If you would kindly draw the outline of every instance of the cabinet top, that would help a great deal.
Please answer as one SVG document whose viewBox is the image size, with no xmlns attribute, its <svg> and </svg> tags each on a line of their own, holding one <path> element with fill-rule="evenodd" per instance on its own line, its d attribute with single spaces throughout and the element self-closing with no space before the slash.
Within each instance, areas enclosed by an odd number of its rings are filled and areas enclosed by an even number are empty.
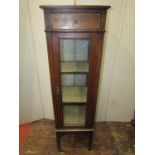
<svg viewBox="0 0 155 155">
<path fill-rule="evenodd" d="M 97 10 L 95 9 L 99 10 L 97 9 L 101 10 L 104 9 L 102 10 L 106 10 L 112 7 L 110 6 L 101 6 L 87 5 L 40 5 L 39 7 L 43 9 L 55 9 L 53 10 L 58 9 L 93 9 Z"/>
<path fill-rule="evenodd" d="M 71 32 L 71 31 L 75 32 L 79 31 L 84 32 L 84 31 L 91 32 L 97 31 L 98 32 L 105 32 L 104 27 L 105 29 L 105 25 L 107 10 L 111 7 L 109 6 L 105 6 L 81 5 L 55 5 L 57 6 L 51 5 L 41 5 L 40 8 L 42 8 L 44 10 L 45 20 L 45 31 L 48 32 L 50 31 L 55 32 L 65 31 L 66 32 Z"/>
</svg>

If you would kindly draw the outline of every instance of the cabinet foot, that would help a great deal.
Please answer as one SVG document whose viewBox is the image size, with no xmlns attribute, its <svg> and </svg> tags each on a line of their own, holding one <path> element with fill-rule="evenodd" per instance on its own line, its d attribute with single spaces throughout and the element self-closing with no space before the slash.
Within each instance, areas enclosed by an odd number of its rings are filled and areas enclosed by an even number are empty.
<svg viewBox="0 0 155 155">
<path fill-rule="evenodd" d="M 90 151 L 92 148 L 93 135 L 93 132 L 92 131 L 88 133 L 89 142 L 88 143 L 88 150 Z"/>
<path fill-rule="evenodd" d="M 56 132 L 56 136 L 57 146 L 58 153 L 59 152 L 61 151 L 60 138 L 60 133 L 58 132 Z"/>
</svg>

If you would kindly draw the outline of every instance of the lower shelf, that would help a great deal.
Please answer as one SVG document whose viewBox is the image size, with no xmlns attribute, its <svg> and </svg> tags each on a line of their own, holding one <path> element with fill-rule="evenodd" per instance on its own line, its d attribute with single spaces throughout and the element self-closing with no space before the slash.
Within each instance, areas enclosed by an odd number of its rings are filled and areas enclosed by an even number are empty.
<svg viewBox="0 0 155 155">
<path fill-rule="evenodd" d="M 67 126 L 84 126 L 85 124 L 85 118 L 86 108 L 85 104 L 84 106 L 74 106 L 67 105 L 63 106 L 64 110 L 63 108 L 64 116 L 64 125 Z"/>
<path fill-rule="evenodd" d="M 77 103 L 80 102 L 78 103 L 83 102 L 87 102 L 87 87 L 81 86 L 82 87 L 72 86 L 65 86 L 63 87 L 62 88 L 62 102 L 75 102 Z"/>
</svg>

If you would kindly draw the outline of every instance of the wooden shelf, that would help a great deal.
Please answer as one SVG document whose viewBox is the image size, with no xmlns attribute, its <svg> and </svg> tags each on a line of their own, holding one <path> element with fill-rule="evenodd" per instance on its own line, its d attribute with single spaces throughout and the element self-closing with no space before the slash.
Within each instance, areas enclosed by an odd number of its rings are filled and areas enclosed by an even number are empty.
<svg viewBox="0 0 155 155">
<path fill-rule="evenodd" d="M 77 103 L 80 103 L 87 102 L 87 87 L 79 86 L 81 87 L 75 86 L 65 86 L 63 87 L 62 88 L 62 102 L 71 103 L 75 103 L 73 102 Z"/>
<path fill-rule="evenodd" d="M 82 73 L 87 73 L 88 71 L 88 62 L 61 62 L 61 72 L 64 73 L 77 73 L 81 72 Z"/>
<path fill-rule="evenodd" d="M 64 113 L 64 125 L 67 126 L 74 126 L 72 125 L 76 126 L 75 125 L 79 126 L 80 124 L 80 126 L 85 124 L 85 117 L 86 107 L 84 106 L 64 106 L 64 111 L 63 109 Z"/>
</svg>

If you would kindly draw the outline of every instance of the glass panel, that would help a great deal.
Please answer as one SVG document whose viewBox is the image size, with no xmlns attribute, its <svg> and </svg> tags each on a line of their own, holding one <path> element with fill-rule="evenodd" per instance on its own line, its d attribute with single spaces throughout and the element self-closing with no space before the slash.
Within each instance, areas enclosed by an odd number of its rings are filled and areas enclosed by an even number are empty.
<svg viewBox="0 0 155 155">
<path fill-rule="evenodd" d="M 60 39 L 60 50 L 61 70 L 61 81 L 62 89 L 61 87 L 62 95 L 63 112 L 64 120 L 64 125 L 84 125 L 85 123 L 85 114 L 87 98 L 87 75 L 89 68 L 88 58 L 89 52 L 88 54 L 89 46 L 89 39 Z"/>
<path fill-rule="evenodd" d="M 65 105 L 64 108 L 64 124 L 65 126 L 78 125 L 78 126 L 80 125 L 84 125 L 85 123 L 85 117 L 86 107 L 85 105 L 75 106 Z"/>
<path fill-rule="evenodd" d="M 60 57 L 61 61 L 88 61 L 88 54 L 89 40 L 87 39 L 60 39 Z"/>
</svg>

